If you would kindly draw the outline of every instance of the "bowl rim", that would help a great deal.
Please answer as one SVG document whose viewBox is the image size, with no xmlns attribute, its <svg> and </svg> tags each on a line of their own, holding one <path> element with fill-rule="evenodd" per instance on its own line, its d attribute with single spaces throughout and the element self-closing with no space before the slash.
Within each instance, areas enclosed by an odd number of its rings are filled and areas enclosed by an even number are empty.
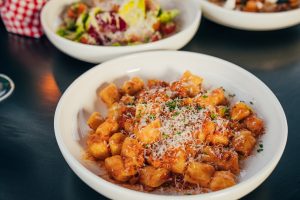
<svg viewBox="0 0 300 200">
<path fill-rule="evenodd" d="M 48 14 L 48 10 L 50 6 L 54 5 L 57 2 L 64 3 L 63 1 L 59 0 L 51 0 L 46 3 L 41 12 L 40 17 L 41 23 L 45 33 L 48 37 L 48 34 L 52 37 L 59 41 L 67 43 L 67 45 L 77 46 L 77 48 L 90 48 L 90 50 L 97 50 L 101 49 L 106 50 L 120 50 L 124 51 L 129 50 L 139 50 L 153 47 L 154 46 L 169 42 L 175 37 L 184 34 L 194 27 L 199 23 L 200 26 L 200 23 L 202 15 L 202 11 L 198 5 L 192 0 L 185 0 L 189 3 L 195 6 L 190 6 L 195 8 L 196 14 L 194 18 L 187 27 L 167 37 L 157 41 L 145 43 L 129 46 L 130 45 L 120 46 L 107 46 L 95 45 L 85 44 L 78 42 L 72 41 L 58 35 L 48 26 L 46 22 L 46 18 Z"/>
<path fill-rule="evenodd" d="M 274 170 L 282 156 L 287 142 L 288 134 L 288 125 L 285 113 L 279 101 L 275 95 L 261 80 L 251 73 L 235 64 L 225 60 L 212 56 L 194 52 L 182 51 L 168 51 L 161 50 L 157 51 L 143 52 L 124 56 L 101 63 L 90 69 L 81 75 L 72 82 L 62 95 L 55 110 L 54 121 L 54 128 L 56 140 L 65 160 L 72 169 L 78 176 L 83 181 L 92 188 L 97 191 L 94 187 L 89 184 L 88 180 L 98 183 L 99 186 L 104 186 L 110 189 L 110 192 L 129 193 L 133 196 L 139 198 L 157 199 L 157 200 L 162 198 L 170 200 L 175 198 L 178 199 L 189 199 L 193 200 L 200 199 L 225 197 L 239 190 L 244 192 L 239 194 L 239 198 L 249 193 L 259 186 L 272 172 Z M 283 140 L 280 141 L 280 145 L 270 161 L 256 173 L 256 175 L 248 178 L 248 179 L 233 186 L 222 190 L 208 193 L 193 195 L 187 195 L 171 196 L 140 192 L 123 187 L 105 180 L 92 172 L 81 164 L 69 151 L 66 145 L 64 144 L 59 127 L 59 121 L 61 117 L 62 108 L 66 97 L 70 92 L 70 90 L 95 71 L 107 69 L 102 65 L 105 65 L 130 59 L 135 59 L 141 56 L 150 56 L 161 55 L 163 54 L 166 56 L 170 54 L 173 56 L 180 55 L 188 55 L 200 56 L 212 60 L 221 64 L 227 64 L 227 68 L 238 72 L 248 76 L 251 79 L 259 84 L 272 99 L 278 113 L 280 113 L 279 117 L 282 124 L 282 128 Z M 101 193 L 101 194 L 106 196 L 106 194 Z M 79 175 L 83 173 L 83 176 Z"/>
<path fill-rule="evenodd" d="M 9 83 L 10 87 L 9 91 L 2 96 L 0 96 L 0 102 L 3 101 L 10 96 L 13 92 L 15 88 L 15 85 L 11 78 L 4 74 L 0 73 L 0 77 L 6 79 Z"/>
<path fill-rule="evenodd" d="M 263 13 L 249 12 L 244 11 L 227 9 L 221 6 L 220 6 L 208 1 L 209 0 L 197 0 L 200 2 L 202 8 L 202 4 L 206 4 L 205 5 L 217 10 L 217 11 L 222 12 L 226 14 L 232 14 L 241 15 L 249 17 L 270 17 L 283 17 L 288 15 L 292 15 L 300 12 L 300 7 L 298 8 L 286 11 L 276 12 L 267 12 Z"/>
</svg>

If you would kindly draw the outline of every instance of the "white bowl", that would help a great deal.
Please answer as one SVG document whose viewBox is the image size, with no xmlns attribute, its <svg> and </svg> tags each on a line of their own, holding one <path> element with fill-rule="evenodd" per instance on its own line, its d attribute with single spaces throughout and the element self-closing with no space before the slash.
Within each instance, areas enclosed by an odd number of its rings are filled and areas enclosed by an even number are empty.
<svg viewBox="0 0 300 200">
<path fill-rule="evenodd" d="M 194 0 L 201 5 L 202 9 L 203 15 L 210 20 L 222 25 L 230 27 L 244 30 L 261 31 L 274 30 L 281 29 L 289 27 L 296 25 L 300 23 L 300 8 L 288 11 L 269 13 L 255 13 L 226 9 L 220 6 L 216 5 L 212 3 L 207 0 Z"/>
<path fill-rule="evenodd" d="M 176 50 L 181 48 L 187 44 L 190 41 L 197 31 L 200 24 L 201 14 L 201 10 L 196 5 L 193 0 L 185 0 L 184 2 L 180 0 L 159 0 L 163 8 L 176 8 L 180 10 L 180 15 L 177 17 L 180 24 L 178 32 L 171 36 L 155 42 L 132 46 L 120 46 L 116 47 L 112 46 L 99 46 L 89 45 L 71 41 L 56 34 L 57 28 L 61 22 L 60 15 L 65 6 L 79 0 L 51 0 L 44 7 L 41 14 L 41 22 L 45 33 L 48 38 L 59 50 L 77 59 L 93 63 L 97 63 L 123 55 L 138 52 L 163 49 Z"/>
<path fill-rule="evenodd" d="M 267 86 L 252 74 L 241 68 L 229 62 L 210 56 L 189 52 L 167 51 L 156 51 L 136 54 L 112 60 L 99 65 L 91 69 L 82 75 L 72 83 L 62 96 L 56 109 L 54 121 L 55 135 L 60 149 L 66 161 L 76 174 L 87 184 L 92 188 L 103 195 L 112 199 L 135 200 L 159 200 L 164 199 L 168 200 L 181 199 L 189 200 L 218 199 L 236 199 L 242 197 L 256 188 L 268 177 L 275 167 L 280 159 L 286 144 L 288 131 L 286 118 L 283 110 L 279 102 L 275 96 Z M 264 120 L 266 125 L 266 132 L 261 138 L 265 150 L 248 158 L 238 184 L 234 186 L 220 191 L 197 195 L 173 196 L 157 195 L 130 190 L 109 182 L 96 175 L 101 172 L 94 163 L 82 159 L 82 155 L 84 150 L 84 135 L 86 135 L 87 126 L 85 123 L 87 116 L 96 110 L 104 113 L 104 104 L 99 102 L 96 92 L 103 83 L 114 82 L 118 85 L 130 77 L 135 76 L 139 76 L 146 80 L 155 78 L 170 81 L 177 79 L 185 70 L 189 70 L 194 73 L 203 77 L 206 87 L 215 86 L 215 87 L 222 86 L 228 91 L 236 94 L 235 100 L 254 101 L 254 108 Z"/>
</svg>

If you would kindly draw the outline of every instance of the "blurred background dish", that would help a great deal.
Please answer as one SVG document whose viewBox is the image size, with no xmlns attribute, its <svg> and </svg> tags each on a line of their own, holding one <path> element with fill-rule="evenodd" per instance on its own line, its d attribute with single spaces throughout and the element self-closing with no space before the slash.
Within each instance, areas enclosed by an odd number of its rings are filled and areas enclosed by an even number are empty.
<svg viewBox="0 0 300 200">
<path fill-rule="evenodd" d="M 202 11 L 204 16 L 208 19 L 219 24 L 233 28 L 245 30 L 258 31 L 264 31 L 281 29 L 289 27 L 296 25 L 300 23 L 300 8 L 297 8 L 286 11 L 274 12 L 255 12 L 255 10 L 252 12 L 247 11 L 233 10 L 233 8 L 235 1 L 226 1 L 228 2 L 227 6 L 223 7 L 207 0 L 194 0 L 201 5 Z"/>
<path fill-rule="evenodd" d="M 0 74 L 0 102 L 2 101 L 11 95 L 13 91 L 15 86 L 14 87 L 14 82 L 7 76 L 3 74 Z"/>
<path fill-rule="evenodd" d="M 270 13 L 287 11 L 296 9 L 300 8 L 300 1 L 298 0 L 208 0 L 208 1 L 226 9 L 233 10 L 248 12 L 257 13 Z"/>
<path fill-rule="evenodd" d="M 97 110 L 102 113 L 105 111 L 103 103 L 101 104 L 97 99 L 97 92 L 102 83 L 113 82 L 117 84 L 134 76 L 139 76 L 145 79 L 155 78 L 167 81 L 171 81 L 179 77 L 186 69 L 205 78 L 208 85 L 222 85 L 228 91 L 235 91 L 236 98 L 242 99 L 246 102 L 254 101 L 254 108 L 258 111 L 258 115 L 264 119 L 266 123 L 266 133 L 262 136 L 261 140 L 266 148 L 260 153 L 253 156 L 246 161 L 244 170 L 238 184 L 232 187 L 216 192 L 205 194 L 180 196 L 179 199 L 237 199 L 245 195 L 253 190 L 261 184 L 271 173 L 279 161 L 286 145 L 287 137 L 287 121 L 283 110 L 279 102 L 276 97 L 266 85 L 253 75 L 245 70 L 233 64 L 218 58 L 196 53 L 187 52 L 165 51 L 156 51 L 136 54 L 112 60 L 99 65 L 95 67 L 83 74 L 70 85 L 61 98 L 57 106 L 55 114 L 54 123 L 55 135 L 60 149 L 65 159 L 74 172 L 87 184 L 95 190 L 105 196 L 112 199 L 157 199 L 174 199 L 174 196 L 164 196 L 138 192 L 124 188 L 103 179 L 98 176 L 101 172 L 95 163 L 82 159 L 82 155 L 85 143 L 85 137 L 87 125 L 85 125 L 88 115 Z"/>
<path fill-rule="evenodd" d="M 180 13 L 178 9 L 164 9 L 157 0 L 133 0 L 113 1 L 109 0 L 99 1 L 100 0 L 91 2 L 81 1 L 69 4 L 61 13 L 61 18 L 62 22 L 55 33 L 69 40 L 85 44 L 104 46 L 131 46 L 146 43 L 154 42 L 170 36 L 177 32 L 177 28 L 180 24 L 176 19 Z"/>
<path fill-rule="evenodd" d="M 48 2 L 42 11 L 41 16 L 41 22 L 46 35 L 51 42 L 59 49 L 63 52 L 77 59 L 89 62 L 97 63 L 126 54 L 143 51 L 163 49 L 169 49 L 176 50 L 181 48 L 187 44 L 193 37 L 197 31 L 200 24 L 201 12 L 199 8 L 193 0 L 179 1 L 181 0 L 160 0 L 161 7 L 169 9 L 178 9 L 180 14 L 175 19 L 178 24 L 178 29 L 177 33 L 158 41 L 149 43 L 130 46 L 98 46 L 83 44 L 66 39 L 56 34 L 57 29 L 61 21 L 61 14 L 66 5 L 77 1 L 75 0 L 53 0 Z"/>
</svg>

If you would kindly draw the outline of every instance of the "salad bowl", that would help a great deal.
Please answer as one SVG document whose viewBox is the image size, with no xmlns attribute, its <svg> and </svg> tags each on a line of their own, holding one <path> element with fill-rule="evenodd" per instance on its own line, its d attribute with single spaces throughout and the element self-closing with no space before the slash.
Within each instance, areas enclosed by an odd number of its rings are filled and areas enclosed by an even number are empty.
<svg viewBox="0 0 300 200">
<path fill-rule="evenodd" d="M 66 54 L 70 56 L 86 62 L 97 63 L 123 55 L 138 52 L 161 49 L 176 50 L 181 48 L 187 44 L 193 37 L 197 31 L 200 24 L 201 16 L 201 10 L 193 0 L 187 0 L 183 1 L 179 0 L 161 0 L 159 1 L 162 8 L 173 9 L 178 9 L 179 14 L 176 18 L 176 23 L 178 23 L 178 27 L 176 33 L 158 41 L 135 45 L 119 46 L 108 46 L 90 45 L 72 41 L 59 36 L 56 32 L 61 22 L 61 14 L 67 5 L 79 1 L 73 0 L 52 0 L 47 3 L 43 9 L 41 15 L 41 22 L 46 35 L 53 45 Z"/>
</svg>

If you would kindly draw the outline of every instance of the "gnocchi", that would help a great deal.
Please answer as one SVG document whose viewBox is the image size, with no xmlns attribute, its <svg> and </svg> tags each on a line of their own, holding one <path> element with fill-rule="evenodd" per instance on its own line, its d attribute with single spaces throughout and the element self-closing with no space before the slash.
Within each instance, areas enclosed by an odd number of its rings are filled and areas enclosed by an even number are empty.
<svg viewBox="0 0 300 200">
<path fill-rule="evenodd" d="M 227 171 L 218 171 L 214 173 L 214 176 L 213 176 L 209 186 L 212 191 L 215 191 L 227 188 L 232 186 L 236 184 L 235 177 L 231 172 Z"/>
<path fill-rule="evenodd" d="M 109 139 L 109 145 L 111 152 L 112 155 L 120 155 L 122 147 L 122 145 L 126 137 L 123 133 L 116 133 L 112 135 Z"/>
<path fill-rule="evenodd" d="M 184 180 L 191 183 L 198 184 L 203 187 L 208 187 L 211 179 L 215 171 L 215 168 L 211 165 L 204 163 L 195 162 L 191 162 L 188 166 L 186 171 L 185 173 Z"/>
<path fill-rule="evenodd" d="M 112 83 L 110 84 L 102 90 L 100 91 L 99 95 L 105 104 L 109 107 L 114 103 L 118 101 L 119 101 L 120 97 L 120 96 L 117 86 L 114 84 Z"/>
<path fill-rule="evenodd" d="M 90 153 L 94 158 L 103 160 L 104 159 L 110 156 L 110 151 L 109 153 L 108 145 L 106 141 L 98 141 L 100 142 L 91 143 L 88 147 L 88 149 Z"/>
<path fill-rule="evenodd" d="M 148 166 L 141 169 L 140 176 L 140 182 L 145 185 L 154 188 L 158 187 L 161 185 L 165 182 L 166 182 L 169 176 L 169 172 L 167 169 L 163 168 L 155 168 L 151 166 Z"/>
<path fill-rule="evenodd" d="M 103 123 L 104 120 L 103 119 L 100 113 L 98 112 L 94 112 L 89 118 L 87 122 L 88 126 L 93 130 L 96 130 L 101 123 Z"/>
<path fill-rule="evenodd" d="M 141 78 L 135 77 L 125 82 L 119 89 L 113 82 L 98 93 L 108 109 L 107 118 L 102 118 L 101 114 L 97 112 L 92 113 L 87 123 L 91 130 L 87 140 L 87 152 L 93 157 L 96 162 L 104 162 L 104 168 L 111 179 L 120 183 L 138 186 L 148 191 L 165 191 L 173 189 L 183 194 L 192 187 L 196 194 L 206 191 L 215 191 L 230 187 L 238 183 L 238 176 L 240 172 L 240 162 L 252 154 L 259 138 L 264 132 L 264 122 L 249 105 L 241 101 L 234 103 L 224 89 L 221 87 L 207 91 L 204 87 L 202 78 L 187 71 L 182 76 L 179 80 L 171 83 L 153 79 L 144 82 Z"/>
<path fill-rule="evenodd" d="M 129 180 L 131 177 L 131 175 L 128 175 L 126 172 L 126 170 L 123 159 L 122 158 L 120 155 L 114 155 L 116 156 L 109 157 L 105 159 L 105 167 L 109 174 L 116 180 L 121 182 L 125 182 Z"/>
</svg>

